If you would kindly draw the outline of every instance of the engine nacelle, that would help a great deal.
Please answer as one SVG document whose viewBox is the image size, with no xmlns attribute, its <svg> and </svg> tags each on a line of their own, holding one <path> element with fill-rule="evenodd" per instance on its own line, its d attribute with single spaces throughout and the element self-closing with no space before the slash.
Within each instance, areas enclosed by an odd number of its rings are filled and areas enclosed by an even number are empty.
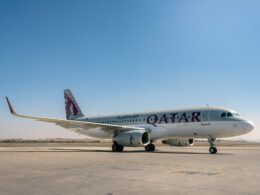
<svg viewBox="0 0 260 195">
<path fill-rule="evenodd" d="M 192 139 L 169 139 L 167 140 L 162 140 L 163 145 L 164 144 L 167 144 L 172 146 L 183 147 L 192 146 L 194 144 L 194 140 Z"/>
<path fill-rule="evenodd" d="M 113 137 L 113 141 L 120 145 L 125 146 L 131 146 L 133 147 L 144 146 L 150 143 L 150 140 L 148 132 L 144 131 L 136 130 L 132 130 L 134 131 L 130 131 L 122 132 Z"/>
</svg>

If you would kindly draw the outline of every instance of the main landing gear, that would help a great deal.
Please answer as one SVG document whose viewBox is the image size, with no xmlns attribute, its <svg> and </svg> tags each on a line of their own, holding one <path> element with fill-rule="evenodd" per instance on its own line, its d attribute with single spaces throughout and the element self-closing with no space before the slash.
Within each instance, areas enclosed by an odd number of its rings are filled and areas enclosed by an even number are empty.
<svg viewBox="0 0 260 195">
<path fill-rule="evenodd" d="M 113 143 L 112 147 L 112 151 L 115 152 L 122 152 L 124 148 L 125 147 L 117 144 L 118 143 Z M 153 152 L 155 149 L 155 145 L 151 143 L 145 146 L 145 150 L 148 152 Z"/>
<path fill-rule="evenodd" d="M 217 138 L 211 138 L 213 137 L 209 136 L 208 141 L 210 145 L 209 152 L 212 154 L 216 154 L 217 153 L 217 149 L 214 143 L 216 139 Z"/>
<path fill-rule="evenodd" d="M 145 150 L 148 152 L 153 152 L 155 149 L 155 145 L 151 143 L 145 146 Z"/>
<path fill-rule="evenodd" d="M 124 148 L 124 146 L 119 145 L 116 143 L 115 142 L 112 146 L 112 151 L 115 152 L 122 152 Z"/>
</svg>

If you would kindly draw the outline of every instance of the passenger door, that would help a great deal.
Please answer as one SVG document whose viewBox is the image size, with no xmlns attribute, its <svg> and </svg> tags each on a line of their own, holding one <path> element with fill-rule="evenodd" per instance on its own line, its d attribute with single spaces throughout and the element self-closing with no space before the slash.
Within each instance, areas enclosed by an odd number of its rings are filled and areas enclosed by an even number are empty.
<svg viewBox="0 0 260 195">
<path fill-rule="evenodd" d="M 205 109 L 203 109 L 202 112 L 201 125 L 206 126 L 208 125 L 209 127 L 210 123 L 210 114 L 211 112 L 209 108 Z"/>
</svg>

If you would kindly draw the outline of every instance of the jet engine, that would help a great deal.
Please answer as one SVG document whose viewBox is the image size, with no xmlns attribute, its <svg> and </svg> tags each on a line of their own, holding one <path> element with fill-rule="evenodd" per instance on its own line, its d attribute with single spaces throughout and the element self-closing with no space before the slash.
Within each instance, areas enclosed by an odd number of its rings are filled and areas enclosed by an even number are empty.
<svg viewBox="0 0 260 195">
<path fill-rule="evenodd" d="M 148 132 L 139 130 L 134 130 L 130 131 L 122 132 L 118 134 L 113 137 L 113 142 L 115 142 L 119 145 L 124 146 L 131 146 L 133 147 L 144 146 L 150 143 L 150 140 Z"/>
<path fill-rule="evenodd" d="M 167 140 L 162 140 L 163 145 L 164 144 L 167 144 L 172 146 L 183 147 L 192 146 L 194 144 L 194 140 L 192 139 L 169 139 Z"/>
</svg>

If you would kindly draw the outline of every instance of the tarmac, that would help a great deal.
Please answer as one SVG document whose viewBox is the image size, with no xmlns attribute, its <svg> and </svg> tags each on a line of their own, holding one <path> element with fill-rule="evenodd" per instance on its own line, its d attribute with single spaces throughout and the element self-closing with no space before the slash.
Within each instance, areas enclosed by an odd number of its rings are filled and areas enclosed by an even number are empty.
<svg viewBox="0 0 260 195">
<path fill-rule="evenodd" d="M 103 195 L 132 194 L 214 194 L 218 195 L 223 194 L 260 194 L 260 146 L 248 147 L 218 147 L 218 154 L 214 155 L 208 153 L 208 147 L 189 147 L 185 148 L 171 147 L 158 147 L 154 153 L 144 152 L 144 148 L 126 148 L 124 152 L 120 153 L 112 153 L 110 147 L 73 146 L 59 145 L 49 145 L 45 147 L 35 146 L 37 145 L 22 147 L 23 146 L 9 147 L 7 143 L 5 146 L 0 146 L 0 195 L 12 194 L 27 195 L 35 194 L 39 195 L 44 194 L 63 195 L 72 194 L 78 195 L 99 194 Z"/>
</svg>

